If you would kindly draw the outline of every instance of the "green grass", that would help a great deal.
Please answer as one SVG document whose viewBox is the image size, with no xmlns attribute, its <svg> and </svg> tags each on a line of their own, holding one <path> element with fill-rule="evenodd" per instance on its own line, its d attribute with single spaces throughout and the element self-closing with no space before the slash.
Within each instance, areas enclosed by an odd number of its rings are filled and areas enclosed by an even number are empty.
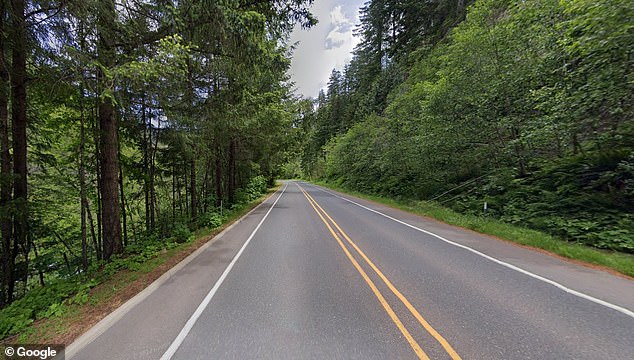
<svg viewBox="0 0 634 360">
<path fill-rule="evenodd" d="M 433 218 L 446 223 L 494 236 L 516 243 L 540 249 L 571 259 L 611 269 L 625 275 L 634 277 L 634 255 L 597 249 L 582 245 L 567 242 L 542 232 L 505 223 L 495 219 L 487 217 L 461 214 L 432 202 L 403 199 L 394 199 L 381 196 L 366 194 L 344 188 L 328 182 L 318 181 L 313 181 L 314 183 L 331 189 L 413 213 Z"/>
</svg>

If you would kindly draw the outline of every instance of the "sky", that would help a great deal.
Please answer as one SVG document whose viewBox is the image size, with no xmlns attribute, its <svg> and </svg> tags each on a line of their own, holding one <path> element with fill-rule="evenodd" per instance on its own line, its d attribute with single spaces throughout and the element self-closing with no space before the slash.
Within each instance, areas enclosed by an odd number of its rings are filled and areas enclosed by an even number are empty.
<svg viewBox="0 0 634 360">
<path fill-rule="evenodd" d="M 291 35 L 291 43 L 299 42 L 294 52 L 290 72 L 292 80 L 295 84 L 297 94 L 307 97 L 316 97 L 320 89 L 325 88 L 330 74 L 333 68 L 343 69 L 344 65 L 351 60 L 352 56 L 351 52 L 359 40 L 353 36 L 353 30 L 358 22 L 358 10 L 366 0 L 315 0 L 311 10 L 318 19 L 320 23 L 306 31 L 296 27 Z"/>
</svg>

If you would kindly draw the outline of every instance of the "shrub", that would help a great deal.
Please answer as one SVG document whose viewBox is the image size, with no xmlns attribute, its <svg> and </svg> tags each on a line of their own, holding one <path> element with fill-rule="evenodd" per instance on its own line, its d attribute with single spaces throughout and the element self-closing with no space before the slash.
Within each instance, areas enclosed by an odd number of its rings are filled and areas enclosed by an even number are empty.
<svg viewBox="0 0 634 360">
<path fill-rule="evenodd" d="M 267 180 L 263 175 L 259 175 L 252 178 L 246 186 L 238 192 L 238 198 L 240 202 L 250 202 L 255 200 L 265 193 L 267 189 Z"/>
<path fill-rule="evenodd" d="M 205 214 L 200 218 L 200 225 L 213 229 L 217 228 L 222 225 L 223 221 L 223 220 L 222 216 L 217 212 L 213 211 Z"/>
<path fill-rule="evenodd" d="M 171 232 L 171 234 L 174 239 L 177 243 L 183 243 L 189 240 L 192 235 L 192 233 L 190 229 L 185 225 L 181 223 L 177 223 L 179 224 L 175 224 Z"/>
</svg>

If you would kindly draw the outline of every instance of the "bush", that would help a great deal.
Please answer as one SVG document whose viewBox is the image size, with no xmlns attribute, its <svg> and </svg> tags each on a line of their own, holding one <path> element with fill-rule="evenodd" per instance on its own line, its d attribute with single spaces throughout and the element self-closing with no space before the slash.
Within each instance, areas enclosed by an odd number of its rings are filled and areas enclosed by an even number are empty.
<svg viewBox="0 0 634 360">
<path fill-rule="evenodd" d="M 37 319 L 45 317 L 56 316 L 62 314 L 65 310 L 64 304 L 66 299 L 70 298 L 72 302 L 84 302 L 88 297 L 89 290 L 97 284 L 94 280 L 84 283 L 77 282 L 77 278 L 72 280 L 60 280 L 32 290 L 24 297 L 15 301 L 10 305 L 0 311 L 0 338 L 5 338 L 14 335 L 23 330 Z M 72 294 L 76 294 L 75 296 L 71 298 Z"/>
<path fill-rule="evenodd" d="M 175 242 L 179 243 L 183 243 L 189 240 L 192 235 L 192 233 L 190 229 L 185 225 L 181 223 L 177 223 L 179 224 L 175 224 L 171 232 L 172 237 L 173 237 Z"/>
<path fill-rule="evenodd" d="M 240 202 L 249 202 L 253 201 L 257 199 L 266 192 L 267 188 L 267 180 L 263 175 L 259 175 L 252 178 L 246 186 L 238 192 L 237 197 Z"/>
<path fill-rule="evenodd" d="M 488 215 L 506 222 L 545 232 L 570 242 L 580 243 L 598 248 L 634 253 L 634 216 L 631 215 L 634 210 L 632 159 L 627 152 L 610 149 L 609 151 L 593 152 L 557 159 L 533 168 L 532 173 L 522 178 L 509 177 L 508 173 L 500 172 L 461 189 L 462 193 L 452 193 L 447 196 L 455 199 L 442 203 L 459 212 L 477 215 L 482 214 L 482 205 L 487 200 L 489 207 Z"/>
<path fill-rule="evenodd" d="M 217 228 L 221 226 L 223 222 L 223 217 L 217 212 L 213 211 L 207 213 L 200 217 L 200 225 L 203 226 L 213 229 Z"/>
</svg>

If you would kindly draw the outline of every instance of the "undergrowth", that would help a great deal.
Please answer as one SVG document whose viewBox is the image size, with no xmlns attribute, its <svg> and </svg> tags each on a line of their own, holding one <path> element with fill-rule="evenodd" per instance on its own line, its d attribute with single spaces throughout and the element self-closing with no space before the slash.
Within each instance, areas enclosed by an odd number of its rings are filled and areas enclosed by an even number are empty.
<svg viewBox="0 0 634 360">
<path fill-rule="evenodd" d="M 574 243 L 568 242 L 556 236 L 541 231 L 503 222 L 498 219 L 481 214 L 470 214 L 460 213 L 447 207 L 434 202 L 424 201 L 418 201 L 410 199 L 397 199 L 381 196 L 362 193 L 328 182 L 319 181 L 317 183 L 326 187 L 407 211 L 439 220 L 449 224 L 458 226 L 521 244 L 545 250 L 567 258 L 578 260 L 612 269 L 623 274 L 634 277 L 634 255 L 615 251 L 596 249 L 580 243 Z"/>
<path fill-rule="evenodd" d="M 267 191 L 266 181 L 262 178 L 255 177 L 239 195 L 239 202 L 226 211 L 222 212 L 218 209 L 214 209 L 200 216 L 194 233 L 186 223 L 178 223 L 172 226 L 166 234 L 155 233 L 149 234 L 144 240 L 127 245 L 125 253 L 114 257 L 109 262 L 101 261 L 94 262 L 89 269 L 70 275 L 65 278 L 59 278 L 49 281 L 46 285 L 33 288 L 25 295 L 0 311 L 0 340 L 23 332 L 36 321 L 40 319 L 64 316 L 68 310 L 69 306 L 84 304 L 90 300 L 91 291 L 94 287 L 104 283 L 121 271 L 144 272 L 151 272 L 157 264 L 152 265 L 152 260 L 172 249 L 185 248 L 197 238 L 204 236 L 239 216 Z"/>
</svg>

